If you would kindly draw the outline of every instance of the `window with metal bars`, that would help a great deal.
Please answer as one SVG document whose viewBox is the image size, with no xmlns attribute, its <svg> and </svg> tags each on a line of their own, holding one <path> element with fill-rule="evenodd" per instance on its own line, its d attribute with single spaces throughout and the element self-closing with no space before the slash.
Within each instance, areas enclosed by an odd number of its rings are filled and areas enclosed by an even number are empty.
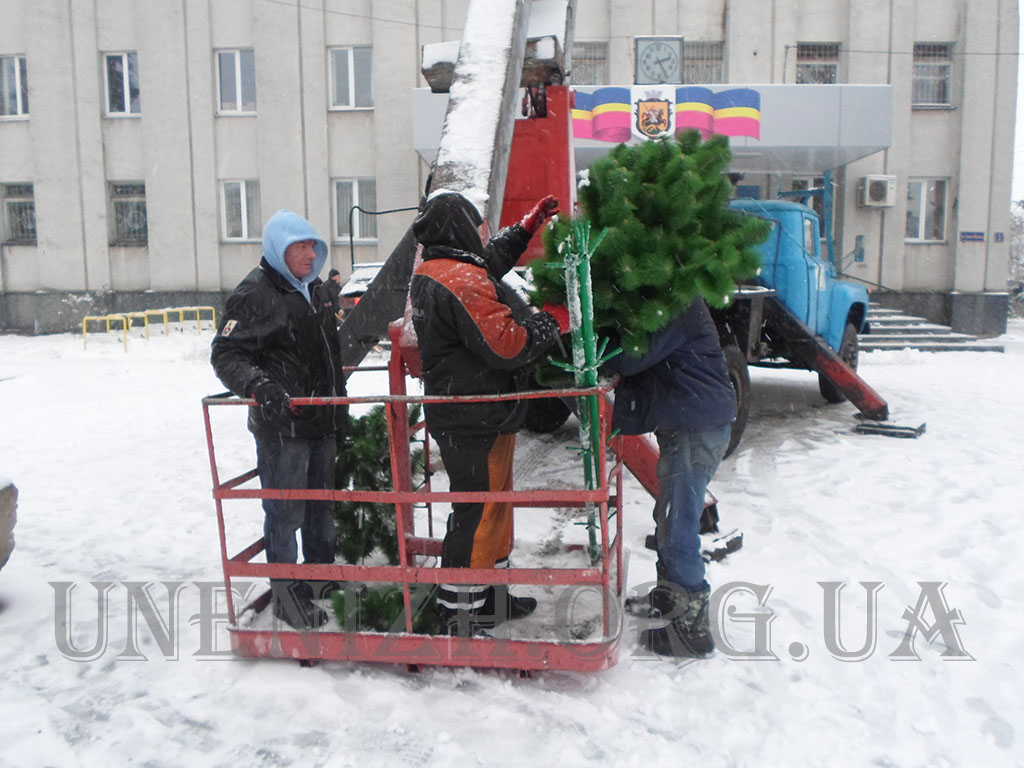
<svg viewBox="0 0 1024 768">
<path fill-rule="evenodd" d="M 604 85 L 609 83 L 608 58 L 608 44 L 604 42 L 574 42 L 572 52 L 572 84 L 577 85 Z"/>
<path fill-rule="evenodd" d="M 140 182 L 111 182 L 108 187 L 109 191 L 111 218 L 110 246 L 133 246 L 148 245 L 148 225 L 145 195 L 145 184 Z"/>
<path fill-rule="evenodd" d="M 3 184 L 4 209 L 6 224 L 6 233 L 5 242 L 13 244 L 26 245 L 33 245 L 37 243 L 34 197 L 34 187 L 32 183 Z"/>
<path fill-rule="evenodd" d="M 687 40 L 684 44 L 683 49 L 682 77 L 684 83 L 701 84 L 722 83 L 726 82 L 724 70 L 724 41 L 691 41 Z"/>
<path fill-rule="evenodd" d="M 808 43 L 797 43 L 796 84 L 834 84 L 838 83 L 839 43 Z"/>
<path fill-rule="evenodd" d="M 914 61 L 912 99 L 912 106 L 949 106 L 951 102 L 951 84 L 953 43 L 914 43 Z"/>
</svg>

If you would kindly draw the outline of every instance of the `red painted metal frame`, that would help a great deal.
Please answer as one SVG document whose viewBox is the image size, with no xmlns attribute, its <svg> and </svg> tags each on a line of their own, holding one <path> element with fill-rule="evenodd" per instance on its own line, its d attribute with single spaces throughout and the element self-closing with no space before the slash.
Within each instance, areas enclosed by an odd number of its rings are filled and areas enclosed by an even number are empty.
<svg viewBox="0 0 1024 768">
<path fill-rule="evenodd" d="M 278 490 L 242 487 L 257 477 L 255 469 L 223 481 L 219 477 L 210 412 L 211 407 L 252 405 L 254 401 L 224 396 L 202 399 L 218 526 L 232 649 L 239 656 L 289 658 L 305 661 L 346 660 L 407 664 L 509 668 L 523 671 L 549 669 L 592 671 L 615 665 L 622 628 L 621 601 L 626 575 L 622 544 L 622 462 L 609 468 L 601 455 L 599 489 L 531 490 L 479 493 L 436 492 L 428 484 L 414 489 L 409 437 L 426 429 L 422 422 L 410 429 L 407 409 L 411 403 L 500 400 L 520 398 L 599 396 L 601 438 L 607 438 L 611 415 L 605 388 L 532 391 L 517 395 L 442 398 L 406 395 L 406 368 L 399 345 L 394 343 L 389 372 L 391 394 L 367 397 L 325 398 L 293 398 L 295 405 L 384 403 L 391 447 L 393 491 L 284 489 Z M 257 498 L 356 500 L 395 504 L 400 564 L 392 566 L 266 564 L 252 561 L 265 548 L 261 538 L 234 555 L 228 553 L 224 501 Z M 586 568 L 536 568 L 480 569 L 428 567 L 423 559 L 440 554 L 441 539 L 433 537 L 432 506 L 435 502 L 505 500 L 517 507 L 595 507 L 600 531 L 600 563 Z M 412 634 L 413 604 L 410 585 L 448 583 L 589 586 L 601 591 L 602 635 L 598 641 L 579 642 L 567 637 L 536 639 L 464 638 Z M 260 611 L 269 602 L 267 593 L 237 612 L 232 581 L 243 578 L 283 578 L 353 582 L 385 582 L 403 585 L 405 632 L 328 631 L 298 631 L 278 622 L 272 631 L 240 627 L 238 618 L 248 610 Z M 428 505 L 428 535 L 417 535 L 413 511 L 414 504 Z"/>
<path fill-rule="evenodd" d="M 562 216 L 572 216 L 575 200 L 575 166 L 572 146 L 572 109 L 570 88 L 566 86 L 547 86 L 547 113 L 544 117 L 536 116 L 515 120 L 509 156 L 507 177 L 499 226 L 504 227 L 519 222 L 538 200 L 551 193 L 559 199 Z M 517 264 L 525 265 L 544 254 L 543 237 L 535 236 Z"/>
</svg>

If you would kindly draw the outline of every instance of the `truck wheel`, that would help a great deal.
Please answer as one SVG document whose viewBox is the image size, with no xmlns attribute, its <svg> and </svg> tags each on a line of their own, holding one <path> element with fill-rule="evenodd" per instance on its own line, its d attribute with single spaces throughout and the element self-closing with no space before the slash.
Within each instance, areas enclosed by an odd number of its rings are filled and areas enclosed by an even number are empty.
<svg viewBox="0 0 1024 768">
<path fill-rule="evenodd" d="M 856 327 L 851 323 L 846 323 L 838 355 L 845 362 L 855 371 L 857 370 L 859 353 L 859 345 Z M 819 373 L 819 390 L 823 398 L 830 403 L 837 403 L 844 402 L 846 398 L 834 385 Z"/>
<path fill-rule="evenodd" d="M 749 396 L 750 380 L 746 357 L 737 345 L 729 344 L 722 348 L 730 381 L 733 387 L 736 398 L 737 412 L 736 419 L 731 426 L 730 440 L 725 454 L 726 458 L 731 455 L 739 445 L 748 419 L 750 404 Z"/>
</svg>

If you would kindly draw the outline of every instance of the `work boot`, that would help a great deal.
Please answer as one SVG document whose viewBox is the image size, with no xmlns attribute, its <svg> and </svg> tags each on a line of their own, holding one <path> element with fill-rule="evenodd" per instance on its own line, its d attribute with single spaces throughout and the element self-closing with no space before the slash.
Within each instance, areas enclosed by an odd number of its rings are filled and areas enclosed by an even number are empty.
<svg viewBox="0 0 1024 768">
<path fill-rule="evenodd" d="M 342 585 L 339 581 L 333 580 L 322 581 L 318 580 L 310 580 L 306 582 L 310 587 L 314 599 L 330 599 L 335 592 L 342 590 Z"/>
<path fill-rule="evenodd" d="M 537 599 L 530 597 L 520 597 L 512 595 L 508 587 L 503 585 L 489 587 L 484 605 L 477 612 L 477 622 L 486 628 L 491 628 L 506 621 L 523 618 L 533 613 L 537 606 Z"/>
<path fill-rule="evenodd" d="M 272 584 L 272 600 L 274 617 L 297 629 L 314 629 L 320 627 L 329 621 L 327 613 L 313 602 L 313 588 L 305 581 L 275 580 Z"/>
<path fill-rule="evenodd" d="M 494 623 L 488 624 L 480 620 L 480 616 L 477 612 L 466 610 L 452 610 L 441 606 L 437 606 L 447 635 L 463 638 L 493 638 L 488 629 L 493 627 Z"/>
<path fill-rule="evenodd" d="M 673 599 L 673 605 L 670 611 L 661 613 L 664 617 L 671 618 L 671 622 L 665 627 L 645 631 L 641 633 L 641 644 L 658 654 L 677 657 L 706 658 L 714 651 L 714 642 L 710 630 L 709 611 L 710 587 L 705 587 L 696 591 L 688 591 L 681 588 L 667 590 Z M 652 604 L 654 599 L 652 589 Z"/>
<path fill-rule="evenodd" d="M 648 595 L 650 615 L 656 617 L 672 618 L 675 610 L 675 593 L 678 587 L 669 581 L 667 569 L 660 559 L 656 564 L 657 582 Z"/>
</svg>

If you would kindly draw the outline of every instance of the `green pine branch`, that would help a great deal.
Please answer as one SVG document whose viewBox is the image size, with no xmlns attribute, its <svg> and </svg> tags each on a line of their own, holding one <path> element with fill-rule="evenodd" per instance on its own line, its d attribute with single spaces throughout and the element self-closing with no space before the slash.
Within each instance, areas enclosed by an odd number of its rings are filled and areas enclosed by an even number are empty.
<svg viewBox="0 0 1024 768">
<path fill-rule="evenodd" d="M 577 192 L 583 216 L 595 230 L 608 229 L 603 243 L 591 260 L 595 327 L 620 339 L 625 354 L 638 355 L 646 350 L 649 334 L 663 327 L 698 296 L 717 308 L 726 305 L 738 282 L 756 274 L 761 264 L 757 246 L 767 236 L 771 226 L 762 219 L 742 215 L 726 207 L 733 188 L 725 174 L 731 160 L 727 138 L 715 136 L 704 142 L 695 130 L 676 137 L 632 146 L 620 145 L 591 167 L 587 180 Z M 535 303 L 566 302 L 563 252 L 573 222 L 563 219 L 545 232 L 545 258 L 532 263 Z"/>
</svg>

